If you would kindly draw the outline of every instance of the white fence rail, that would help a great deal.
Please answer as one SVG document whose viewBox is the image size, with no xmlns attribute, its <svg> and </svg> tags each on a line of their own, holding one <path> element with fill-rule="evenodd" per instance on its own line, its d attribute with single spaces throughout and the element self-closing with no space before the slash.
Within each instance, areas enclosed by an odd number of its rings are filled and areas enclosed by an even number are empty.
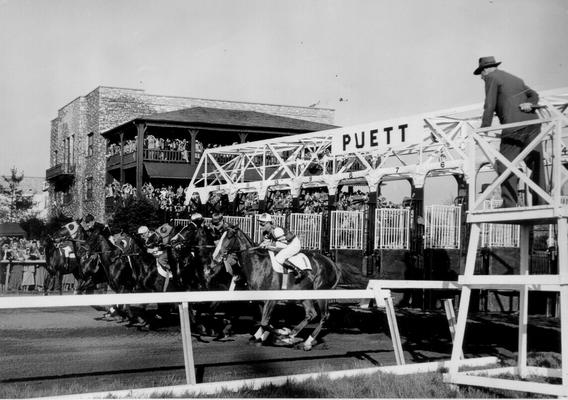
<svg viewBox="0 0 568 400">
<path fill-rule="evenodd" d="M 430 205 L 426 207 L 425 230 L 425 248 L 459 249 L 461 244 L 460 240 L 461 222 L 461 206 Z"/>
<path fill-rule="evenodd" d="M 365 228 L 364 223 L 364 213 L 356 211 L 332 211 L 330 225 L 330 249 L 346 249 L 363 250 Z"/>
<path fill-rule="evenodd" d="M 83 393 L 83 397 L 92 398 L 97 397 L 106 398 L 110 396 L 129 397 L 135 392 L 141 394 L 164 392 L 170 393 L 174 391 L 189 392 L 193 389 L 199 390 L 204 384 L 197 384 L 196 379 L 189 319 L 189 303 L 225 301 L 248 301 L 326 299 L 374 299 L 378 307 L 385 308 L 394 351 L 397 362 L 396 371 L 401 374 L 423 372 L 440 369 L 441 364 L 434 368 L 427 363 L 406 366 L 392 299 L 389 289 L 460 289 L 461 285 L 454 281 L 417 281 L 371 280 L 367 289 L 359 290 L 316 290 L 302 291 L 298 290 L 236 291 L 185 292 L 85 295 L 79 296 L 51 296 L 47 297 L 29 296 L 18 296 L 16 301 L 11 297 L 0 297 L 0 309 L 48 308 L 78 306 L 88 306 L 126 304 L 148 304 L 179 303 L 181 331 L 186 372 L 187 385 L 172 386 L 161 388 L 130 389 L 126 391 L 100 392 L 95 396 Z M 353 370 L 337 371 L 341 376 L 347 376 L 368 373 L 366 368 Z M 215 382 L 218 388 L 224 385 L 241 388 L 247 381 L 231 381 L 229 382 Z M 490 359 L 485 358 L 471 359 L 467 362 L 488 364 L 497 361 L 494 357 Z M 453 329 L 453 320 L 448 316 L 451 332 Z M 77 394 L 60 398 L 76 398 Z M 283 377 L 270 377 L 271 381 Z M 558 290 L 556 284 L 552 290 Z M 317 374 L 326 375 L 325 371 Z M 424 366 L 417 369 L 418 365 Z"/>
<path fill-rule="evenodd" d="M 374 249 L 409 249 L 410 221 L 410 209 L 406 208 L 379 208 L 375 210 L 375 226 Z"/>
</svg>

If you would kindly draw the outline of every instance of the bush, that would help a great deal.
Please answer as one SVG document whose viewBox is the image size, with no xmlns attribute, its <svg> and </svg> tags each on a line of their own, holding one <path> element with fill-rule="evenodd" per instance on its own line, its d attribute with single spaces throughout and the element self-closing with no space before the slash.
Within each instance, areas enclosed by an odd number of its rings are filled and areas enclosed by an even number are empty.
<svg viewBox="0 0 568 400">
<path fill-rule="evenodd" d="M 131 235 L 136 233 L 139 226 L 144 225 L 148 226 L 151 230 L 159 226 L 164 222 L 164 216 L 162 212 L 155 203 L 145 198 L 137 199 L 139 198 L 130 197 L 117 205 L 112 215 L 109 219 L 109 225 L 114 233 L 122 231 Z"/>
</svg>

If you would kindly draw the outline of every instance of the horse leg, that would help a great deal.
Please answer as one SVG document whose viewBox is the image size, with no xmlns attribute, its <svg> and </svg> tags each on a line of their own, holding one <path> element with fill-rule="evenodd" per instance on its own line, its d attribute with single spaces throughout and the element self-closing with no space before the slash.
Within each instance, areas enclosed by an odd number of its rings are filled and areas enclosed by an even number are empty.
<svg viewBox="0 0 568 400">
<path fill-rule="evenodd" d="M 325 323 L 329 317 L 329 313 L 328 302 L 325 298 L 321 300 L 318 300 L 318 303 L 321 315 L 319 324 L 316 328 L 303 344 L 303 350 L 307 351 L 311 350 L 313 346 L 313 342 L 315 341 L 317 337 L 320 333 Z"/>
<path fill-rule="evenodd" d="M 303 300 L 302 302 L 305 312 L 305 317 L 290 333 L 287 338 L 282 340 L 287 343 L 294 344 L 294 339 L 307 325 L 310 321 L 317 317 L 317 313 L 314 307 L 313 300 Z"/>
<path fill-rule="evenodd" d="M 276 304 L 276 301 L 266 301 L 263 306 L 262 312 L 262 316 L 260 326 L 257 331 L 253 336 L 253 340 L 264 343 L 268 338 L 268 337 L 272 331 L 272 327 L 270 325 L 270 321 L 271 315 Z"/>
</svg>

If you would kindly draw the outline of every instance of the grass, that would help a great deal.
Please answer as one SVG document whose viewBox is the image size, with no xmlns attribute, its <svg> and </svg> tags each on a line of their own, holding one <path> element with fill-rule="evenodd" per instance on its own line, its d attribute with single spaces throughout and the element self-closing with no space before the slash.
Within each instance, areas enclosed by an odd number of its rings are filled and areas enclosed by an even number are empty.
<svg viewBox="0 0 568 400">
<path fill-rule="evenodd" d="M 245 387 L 238 391 L 223 390 L 211 395 L 195 394 L 190 391 L 175 397 L 172 393 L 148 395 L 152 398 L 264 398 L 538 398 L 543 396 L 519 392 L 463 386 L 456 387 L 443 382 L 441 373 L 430 373 L 399 376 L 381 373 L 371 375 L 331 380 L 326 377 L 311 379 L 301 383 L 289 382 L 281 386 L 268 384 L 257 390 Z M 93 377 L 86 381 L 63 384 L 55 382 L 48 384 L 5 384 L 0 387 L 0 398 L 28 398 L 44 396 L 53 396 L 103 391 L 122 390 L 135 387 L 160 387 L 186 384 L 182 376 L 165 375 L 160 377 L 146 378 L 135 383 L 132 378 L 128 379 L 107 381 Z M 557 353 L 534 353 L 529 356 L 529 365 L 553 368 L 559 368 L 560 358 Z M 536 381 L 544 381 L 542 377 Z"/>
</svg>

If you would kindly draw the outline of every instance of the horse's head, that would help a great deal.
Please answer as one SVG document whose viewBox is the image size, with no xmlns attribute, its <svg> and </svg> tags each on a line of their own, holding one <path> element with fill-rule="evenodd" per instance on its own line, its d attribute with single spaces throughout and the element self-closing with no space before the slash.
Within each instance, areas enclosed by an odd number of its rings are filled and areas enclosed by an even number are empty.
<svg viewBox="0 0 568 400">
<path fill-rule="evenodd" d="M 212 256 L 214 262 L 219 263 L 224 259 L 229 252 L 235 252 L 240 250 L 238 243 L 238 228 L 228 228 L 222 235 L 217 244 Z"/>
</svg>

